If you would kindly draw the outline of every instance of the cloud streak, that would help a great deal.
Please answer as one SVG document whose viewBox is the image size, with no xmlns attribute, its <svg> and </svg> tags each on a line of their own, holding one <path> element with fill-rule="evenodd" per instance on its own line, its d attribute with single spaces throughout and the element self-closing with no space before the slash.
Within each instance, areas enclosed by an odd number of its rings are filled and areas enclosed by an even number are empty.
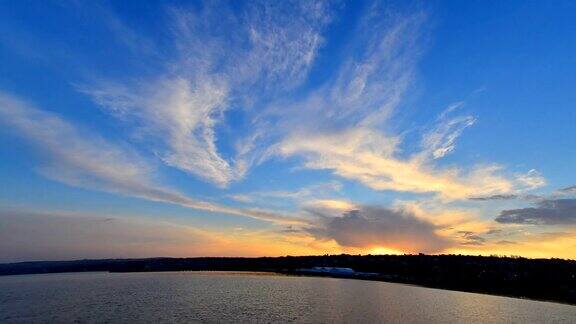
<svg viewBox="0 0 576 324">
<path fill-rule="evenodd" d="M 480 197 L 472 197 L 468 198 L 469 200 L 480 201 L 502 200 L 512 200 L 517 198 L 519 196 L 512 194 L 499 194 L 495 195 Z"/>
</svg>

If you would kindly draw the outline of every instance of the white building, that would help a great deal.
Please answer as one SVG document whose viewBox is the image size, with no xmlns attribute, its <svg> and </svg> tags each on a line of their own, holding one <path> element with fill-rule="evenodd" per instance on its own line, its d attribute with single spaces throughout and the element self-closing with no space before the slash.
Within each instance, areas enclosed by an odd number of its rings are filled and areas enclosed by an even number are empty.
<svg viewBox="0 0 576 324">
<path fill-rule="evenodd" d="M 350 268 L 334 267 L 313 267 L 312 269 L 308 269 L 304 271 L 319 273 L 340 274 L 344 275 L 348 274 L 354 274 L 355 272 L 354 270 Z"/>
</svg>

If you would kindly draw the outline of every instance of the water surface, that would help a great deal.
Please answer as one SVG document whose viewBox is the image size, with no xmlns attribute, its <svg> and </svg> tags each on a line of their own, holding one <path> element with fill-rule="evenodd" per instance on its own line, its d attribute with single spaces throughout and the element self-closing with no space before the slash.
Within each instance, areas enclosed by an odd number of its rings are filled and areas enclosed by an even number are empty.
<svg viewBox="0 0 576 324">
<path fill-rule="evenodd" d="M 330 278 L 280 276 L 251 273 L 184 272 L 162 273 L 80 273 L 10 276 L 0 277 L 0 323 L 122 323 L 145 322 L 161 323 L 220 322 L 256 322 L 339 323 L 429 323 L 433 322 L 452 323 L 576 323 L 576 306 L 511 298 L 425 288 L 391 283 Z"/>
</svg>

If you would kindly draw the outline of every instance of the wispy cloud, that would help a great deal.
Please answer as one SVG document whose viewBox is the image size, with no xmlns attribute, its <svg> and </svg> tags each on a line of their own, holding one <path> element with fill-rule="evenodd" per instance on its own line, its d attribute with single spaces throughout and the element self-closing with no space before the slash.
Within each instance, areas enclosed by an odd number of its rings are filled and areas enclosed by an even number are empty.
<svg viewBox="0 0 576 324">
<path fill-rule="evenodd" d="M 401 136 L 391 131 L 390 121 L 410 87 L 420 51 L 421 31 L 427 16 L 422 12 L 405 15 L 381 7 L 379 3 L 367 4 L 366 14 L 354 29 L 356 36 L 345 49 L 349 55 L 334 73 L 331 80 L 311 91 L 302 100 L 290 101 L 283 96 L 305 79 L 322 43 L 322 32 L 331 19 L 331 7 L 323 2 L 290 2 L 279 4 L 257 2 L 240 8 L 241 15 L 226 6 L 216 8 L 208 2 L 200 10 L 173 6 L 168 12 L 173 21 L 172 32 L 175 52 L 164 75 L 131 83 L 108 82 L 81 89 L 108 111 L 135 127 L 140 137 L 147 142 L 165 163 L 222 187 L 244 177 L 250 168 L 274 156 L 303 156 L 306 168 L 331 170 L 338 176 L 359 181 L 372 189 L 436 194 L 445 199 L 514 194 L 542 186 L 546 181 L 535 171 L 514 175 L 506 174 L 503 167 L 496 164 L 462 167 L 439 167 L 439 160 L 454 150 L 459 136 L 477 120 L 474 116 L 455 113 L 465 102 L 454 103 L 441 113 L 433 126 L 421 135 L 421 148 L 406 157 Z M 236 152 L 224 156 L 218 146 L 218 130 L 232 106 L 246 112 L 250 123 L 250 133 L 235 132 Z"/>
<path fill-rule="evenodd" d="M 304 158 L 304 166 L 313 169 L 331 170 L 338 176 L 358 181 L 375 190 L 388 190 L 421 193 L 434 193 L 446 200 L 488 195 L 509 194 L 536 188 L 544 184 L 545 180 L 535 170 L 525 174 L 507 175 L 502 166 L 494 164 L 459 167 L 441 167 L 437 161 L 453 151 L 457 140 L 464 130 L 475 123 L 476 118 L 469 115 L 454 115 L 455 111 L 462 106 L 462 102 L 455 103 L 442 112 L 431 129 L 422 135 L 421 148 L 407 155 L 402 146 L 402 137 L 390 131 L 390 118 L 399 106 L 412 80 L 419 51 L 417 47 L 421 27 L 425 20 L 425 15 L 417 14 L 406 16 L 390 13 L 383 9 L 381 17 L 374 13 L 369 14 L 359 26 L 358 34 L 363 36 L 351 47 L 358 52 L 340 68 L 335 82 L 329 83 L 300 102 L 292 103 L 283 109 L 277 108 L 282 119 L 284 132 L 271 152 L 284 157 L 299 156 Z"/>
<path fill-rule="evenodd" d="M 472 147 L 465 159 L 454 156 L 469 128 L 483 120 L 466 109 L 468 100 L 485 89 L 476 90 L 465 100 L 455 102 L 427 120 L 406 126 L 403 109 L 416 101 L 405 99 L 414 95 L 413 86 L 418 84 L 417 64 L 426 43 L 427 14 L 422 11 L 400 12 L 380 1 L 361 3 L 351 22 L 333 19 L 334 13 L 347 5 L 322 1 L 260 1 L 233 3 L 202 1 L 196 5 L 174 5 L 161 12 L 154 35 L 143 35 L 103 5 L 94 6 L 99 35 L 108 33 L 123 62 L 136 62 L 128 68 L 96 76 L 90 55 L 72 55 L 74 46 L 63 47 L 66 58 L 56 62 L 73 62 L 90 72 L 76 88 L 124 126 L 107 138 L 0 91 L 0 124 L 9 126 L 37 147 L 45 161 L 36 170 L 43 176 L 65 184 L 175 205 L 207 212 L 240 216 L 285 225 L 282 238 L 300 245 L 319 244 L 335 251 L 363 251 L 382 247 L 400 251 L 440 252 L 458 249 L 491 248 L 509 232 L 510 224 L 574 224 L 573 185 L 549 195 L 529 195 L 530 191 L 545 185 L 547 180 L 535 168 L 526 172 L 512 171 L 498 162 L 468 163 L 474 152 Z M 220 187 L 212 200 L 194 198 L 160 178 L 158 165 L 168 166 Z M 533 207 L 504 210 L 496 220 L 482 219 L 481 210 L 448 210 L 448 204 L 481 205 L 480 201 L 513 204 L 515 198 L 532 199 Z M 230 186 L 245 178 L 253 167 L 267 162 L 278 175 L 265 186 Z M 366 206 L 353 200 L 372 190 L 402 192 L 410 195 L 385 192 L 392 199 L 408 196 L 416 202 L 395 201 L 391 207 Z M 282 181 L 287 168 L 296 172 L 290 187 L 301 177 L 307 177 L 305 187 L 288 189 Z M 325 32 L 333 20 L 350 30 L 346 40 Z M 334 40 L 338 54 L 322 52 L 325 43 Z M 494 226 L 507 229 L 498 235 L 489 232 Z M 221 198 L 236 200 L 233 206 L 223 204 Z M 31 46 L 30 54 L 46 53 Z M 271 209 L 299 210 L 291 214 Z M 324 171 L 299 173 L 303 168 Z M 346 189 L 352 180 L 361 184 Z M 271 188 L 272 181 L 285 187 Z M 122 141 L 125 135 L 130 135 L 130 143 Z M 521 242 L 521 233 L 511 239 Z M 180 228 L 173 233 L 181 238 Z M 319 74 L 309 78 L 318 67 Z M 61 232 L 51 229 L 52 236 Z"/>
<path fill-rule="evenodd" d="M 229 197 L 237 201 L 247 203 L 261 203 L 265 202 L 269 204 L 276 201 L 286 203 L 304 204 L 312 200 L 334 196 L 336 194 L 342 189 L 342 183 L 335 181 L 330 181 L 332 182 L 319 183 L 304 187 L 297 190 L 273 190 L 261 191 L 230 195 Z"/>
<path fill-rule="evenodd" d="M 144 158 L 124 146 L 113 144 L 101 137 L 78 129 L 55 115 L 35 108 L 23 101 L 5 93 L 0 93 L 0 114 L 2 123 L 14 129 L 44 153 L 46 161 L 39 169 L 40 173 L 49 178 L 74 186 L 101 190 L 149 200 L 169 203 L 200 210 L 249 217 L 267 221 L 283 223 L 305 223 L 302 219 L 259 209 L 238 209 L 194 199 L 189 197 L 174 189 L 160 184 L 154 175 L 154 169 Z"/>
<path fill-rule="evenodd" d="M 159 80 L 139 86 L 138 90 L 129 89 L 123 86 L 109 84 L 97 89 L 85 89 L 84 91 L 92 96 L 97 103 L 108 109 L 116 116 L 137 127 L 142 138 L 154 138 L 151 144 L 158 144 L 161 150 L 160 157 L 165 163 L 204 178 L 219 185 L 224 186 L 234 178 L 233 171 L 229 163 L 222 158 L 217 151 L 214 128 L 221 117 L 226 105 L 226 99 L 228 91 L 225 83 L 214 78 L 206 77 L 194 81 L 176 76 L 175 78 Z"/>
<path fill-rule="evenodd" d="M 328 5 L 322 2 L 284 2 L 280 3 L 258 2 L 242 6 L 239 14 L 226 6 L 217 6 L 207 1 L 200 9 L 174 7 L 167 11 L 173 22 L 172 31 L 175 52 L 164 69 L 164 74 L 130 84 L 115 80 L 79 89 L 93 97 L 96 102 L 116 116 L 125 118 L 140 132 L 153 139 L 161 158 L 165 163 L 222 187 L 244 176 L 254 159 L 250 157 L 251 139 L 244 140 L 245 145 L 240 146 L 235 158 L 224 158 L 217 147 L 218 139 L 216 129 L 231 106 L 240 106 L 248 110 L 258 101 L 282 91 L 290 89 L 302 82 L 314 60 L 322 41 L 321 30 L 330 20 Z"/>
<path fill-rule="evenodd" d="M 475 124 L 475 118 L 472 116 L 463 116 L 449 117 L 449 115 L 458 105 L 451 105 L 443 112 L 442 112 L 436 125 L 432 130 L 423 135 L 421 143 L 422 149 L 422 158 L 427 159 L 427 158 L 438 159 L 443 157 L 452 152 L 455 148 L 456 141 L 465 129 Z"/>
<path fill-rule="evenodd" d="M 387 137 L 371 130 L 358 128 L 344 132 L 298 136 L 285 140 L 280 147 L 279 153 L 284 156 L 299 155 L 305 158 L 305 166 L 314 169 L 324 169 L 333 170 L 336 175 L 346 178 L 357 180 L 375 190 L 389 190 L 422 193 L 438 193 L 444 199 L 464 199 L 471 196 L 509 193 L 526 189 L 524 179 L 534 175 L 520 175 L 516 178 L 508 179 L 497 174 L 502 168 L 496 165 L 477 166 L 465 172 L 455 168 L 438 168 L 421 159 L 418 154 L 416 158 L 406 159 L 397 158 L 392 154 L 395 150 Z"/>
</svg>

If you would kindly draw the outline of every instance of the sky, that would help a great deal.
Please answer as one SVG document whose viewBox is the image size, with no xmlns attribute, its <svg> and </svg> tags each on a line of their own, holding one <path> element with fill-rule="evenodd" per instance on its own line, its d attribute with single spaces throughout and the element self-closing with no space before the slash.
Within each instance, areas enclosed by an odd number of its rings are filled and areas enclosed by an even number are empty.
<svg viewBox="0 0 576 324">
<path fill-rule="evenodd" d="M 167 256 L 274 256 L 289 255 L 419 253 L 576 258 L 576 2 L 570 1 L 72 1 L 0 1 L 0 262 Z"/>
</svg>

